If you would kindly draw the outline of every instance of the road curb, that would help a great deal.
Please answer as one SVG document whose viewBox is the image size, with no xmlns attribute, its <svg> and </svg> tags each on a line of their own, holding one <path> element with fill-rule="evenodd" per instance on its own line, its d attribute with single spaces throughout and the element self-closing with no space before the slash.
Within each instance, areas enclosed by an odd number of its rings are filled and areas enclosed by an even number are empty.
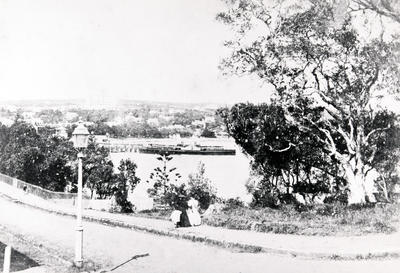
<svg viewBox="0 0 400 273">
<path fill-rule="evenodd" d="M 83 215 L 82 218 L 87 221 L 98 223 L 115 227 L 125 228 L 157 235 L 171 237 L 214 246 L 236 251 L 240 252 L 257 253 L 263 253 L 311 259 L 326 260 L 371 260 L 394 259 L 400 258 L 400 251 L 388 251 L 378 252 L 360 253 L 312 252 L 303 252 L 294 250 L 286 249 L 269 248 L 264 246 L 222 240 L 191 234 L 175 231 L 164 230 L 141 225 L 127 223 L 122 221 L 105 218 Z M 63 211 L 50 209 L 31 204 L 25 203 L 19 200 L 14 199 L 7 196 L 10 201 L 51 213 L 63 216 L 71 217 L 75 217 L 75 214 Z"/>
</svg>

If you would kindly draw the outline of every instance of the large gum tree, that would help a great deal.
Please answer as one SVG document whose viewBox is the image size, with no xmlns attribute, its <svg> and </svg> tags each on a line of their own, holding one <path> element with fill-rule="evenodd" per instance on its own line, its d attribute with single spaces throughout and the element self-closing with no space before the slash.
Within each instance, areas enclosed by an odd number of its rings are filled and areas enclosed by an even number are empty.
<svg viewBox="0 0 400 273">
<path fill-rule="evenodd" d="M 223 60 L 221 67 L 225 72 L 237 74 L 255 74 L 274 90 L 275 100 L 279 101 L 285 112 L 285 119 L 305 132 L 314 132 L 318 142 L 324 145 L 326 153 L 337 161 L 347 182 L 348 196 L 348 203 L 364 203 L 368 194 L 366 183 L 369 172 L 377 169 L 377 165 L 393 150 L 387 148 L 385 141 L 397 131 L 396 118 L 393 114 L 379 109 L 380 99 L 391 95 L 396 100 L 399 89 L 398 52 L 399 44 L 395 39 L 389 42 L 381 40 L 366 40 L 361 38 L 353 26 L 354 16 L 349 13 L 343 13 L 341 20 L 337 20 L 337 7 L 330 1 L 305 1 L 307 4 L 290 9 L 283 14 L 276 9 L 269 9 L 267 1 L 241 1 L 230 1 L 230 9 L 218 15 L 218 19 L 231 26 L 237 31 L 234 40 L 225 43 L 231 50 L 231 55 Z M 297 101 L 310 101 L 306 107 L 319 110 L 321 115 L 298 114 L 308 112 Z M 293 143 L 288 144 L 293 147 Z"/>
</svg>

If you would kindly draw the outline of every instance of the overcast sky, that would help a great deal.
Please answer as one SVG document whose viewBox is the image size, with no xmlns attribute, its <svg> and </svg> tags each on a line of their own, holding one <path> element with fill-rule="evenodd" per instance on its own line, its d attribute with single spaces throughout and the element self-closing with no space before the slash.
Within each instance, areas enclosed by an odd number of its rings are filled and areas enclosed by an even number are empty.
<svg viewBox="0 0 400 273">
<path fill-rule="evenodd" d="M 267 88 L 260 86 L 260 82 L 243 78 L 236 79 L 224 77 L 217 67 L 225 51 L 222 44 L 225 39 L 229 38 L 230 32 L 227 27 L 215 21 L 215 14 L 224 8 L 221 0 L 147 0 L 143 1 L 121 0 L 0 0 L 0 100 L 31 99 L 88 99 L 92 98 L 152 100 L 186 102 L 208 102 L 229 103 L 241 101 L 264 101 L 268 96 Z"/>
</svg>

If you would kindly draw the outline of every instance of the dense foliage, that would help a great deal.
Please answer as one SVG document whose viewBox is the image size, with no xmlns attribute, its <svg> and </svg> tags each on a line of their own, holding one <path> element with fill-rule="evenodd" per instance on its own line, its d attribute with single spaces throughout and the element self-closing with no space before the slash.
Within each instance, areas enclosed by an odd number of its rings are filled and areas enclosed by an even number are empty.
<svg viewBox="0 0 400 273">
<path fill-rule="evenodd" d="M 154 198 L 156 202 L 167 205 L 171 208 L 181 210 L 187 209 L 187 201 L 191 198 L 196 199 L 199 203 L 201 209 L 206 210 L 211 204 L 215 202 L 217 198 L 216 194 L 216 190 L 212 185 L 210 180 L 205 175 L 205 165 L 200 162 L 198 168 L 197 173 L 193 173 L 189 175 L 187 183 L 182 183 L 180 175 L 175 167 L 170 167 L 169 163 L 174 158 L 167 153 L 162 153 L 157 158 L 161 165 L 160 167 L 156 167 L 150 175 L 150 181 L 154 184 L 148 191 L 150 196 Z"/>
<path fill-rule="evenodd" d="M 68 182 L 72 180 L 73 174 L 73 170 L 70 163 L 76 155 L 71 143 L 61 138 L 50 133 L 52 130 L 42 130 L 42 134 L 38 134 L 36 130 L 30 125 L 18 119 L 11 127 L 1 125 L 0 142 L 0 172 L 44 188 L 55 191 L 63 191 Z"/>
<path fill-rule="evenodd" d="M 206 172 L 205 163 L 199 162 L 198 168 L 196 173 L 189 174 L 187 185 L 188 185 L 187 190 L 187 195 L 193 198 L 199 202 L 200 209 L 205 210 L 212 204 L 217 200 L 216 190 L 213 186 L 210 180 L 205 173 Z"/>
<path fill-rule="evenodd" d="M 46 189 L 54 191 L 65 191 L 67 185 L 72 184 L 72 192 L 76 191 L 77 169 L 76 151 L 71 142 L 64 138 L 54 134 L 54 130 L 45 127 L 37 130 L 31 125 L 19 119 L 12 126 L 8 127 L 0 124 L 0 172 Z M 116 201 L 122 211 L 132 211 L 132 206 L 127 200 L 129 190 L 133 190 L 140 180 L 136 175 L 136 164 L 128 160 L 122 160 L 118 168 L 119 172 L 115 175 L 114 166 L 109 156 L 109 150 L 96 144 L 94 138 L 90 138 L 88 146 L 85 150 L 85 155 L 83 159 L 83 178 L 84 186 L 90 189 L 92 194 L 96 193 L 96 197 L 101 199 L 108 198 L 115 195 Z"/>
<path fill-rule="evenodd" d="M 245 153 L 251 156 L 253 172 L 261 179 L 247 185 L 249 192 L 253 194 L 253 206 L 277 206 L 279 202 L 291 202 L 290 194 L 300 193 L 307 202 L 311 202 L 319 195 L 340 189 L 345 182 L 338 172 L 336 161 L 331 158 L 318 138 L 318 130 L 304 132 L 286 120 L 283 107 L 276 103 L 258 105 L 248 104 L 238 104 L 229 109 L 222 109 L 218 112 L 226 121 L 228 131 Z M 310 115 L 317 115 L 310 110 Z"/>
<path fill-rule="evenodd" d="M 152 182 L 153 186 L 148 191 L 151 197 L 155 197 L 155 199 L 162 199 L 167 193 L 174 182 L 177 183 L 181 176 L 177 171 L 176 167 L 170 167 L 169 162 L 174 158 L 168 153 L 162 153 L 158 155 L 157 159 L 161 166 L 156 167 L 150 175 L 150 180 L 146 182 Z"/>
<path fill-rule="evenodd" d="M 118 168 L 119 173 L 115 177 L 115 184 L 113 190 L 115 197 L 116 202 L 119 206 L 122 212 L 132 212 L 134 208 L 130 201 L 128 201 L 128 197 L 129 191 L 132 191 L 140 181 L 136 174 L 137 165 L 128 159 L 124 159 L 126 160 L 121 160 L 120 164 Z"/>
<path fill-rule="evenodd" d="M 121 160 L 116 174 L 114 169 L 114 165 L 110 157 L 110 153 L 109 149 L 98 145 L 92 136 L 89 139 L 88 147 L 84 151 L 85 155 L 83 159 L 83 178 L 84 184 L 91 192 L 91 197 L 94 197 L 98 199 L 106 199 L 114 197 L 118 207 L 117 209 L 122 212 L 131 212 L 133 209 L 132 205 L 128 200 L 128 195 L 129 191 L 133 191 L 136 186 L 140 181 L 136 174 L 137 165 L 129 159 Z M 77 176 L 73 181 L 75 187 L 76 186 Z M 72 190 L 76 192 L 76 187 Z"/>
<path fill-rule="evenodd" d="M 84 152 L 85 152 L 84 156 L 82 160 L 83 174 L 83 179 L 86 187 L 90 189 L 92 196 L 96 192 L 97 197 L 101 199 L 107 198 L 112 195 L 112 190 L 115 178 L 114 175 L 114 165 L 109 156 L 111 154 L 107 148 L 99 146 L 95 141 L 93 137 L 90 137 L 88 145 Z"/>
<path fill-rule="evenodd" d="M 271 104 L 259 106 L 237 105 L 230 110 L 221 111 L 230 133 L 247 154 L 252 156 L 255 170 L 262 176 L 261 182 L 257 187 L 269 193 L 280 184 L 290 185 L 298 193 L 312 193 L 323 192 L 344 186 L 339 192 L 347 193 L 349 203 L 363 203 L 373 198 L 368 175 L 376 171 L 384 178 L 383 165 L 389 168 L 396 165 L 400 144 L 398 140 L 399 129 L 395 114 L 378 107 L 384 95 L 398 97 L 399 78 L 398 55 L 399 44 L 397 40 L 388 41 L 372 39 L 368 40 L 362 39 L 354 27 L 352 17 L 344 12 L 342 20 L 337 20 L 337 7 L 330 1 L 310 1 L 300 8 L 278 15 L 261 2 L 241 0 L 233 2 L 232 8 L 218 16 L 220 20 L 232 26 L 238 33 L 236 40 L 227 42 L 233 53 L 221 63 L 225 72 L 237 74 L 255 74 L 275 92 Z M 255 193 L 262 199 L 263 193 L 256 189 Z M 270 180 L 279 175 L 280 181 Z"/>
</svg>

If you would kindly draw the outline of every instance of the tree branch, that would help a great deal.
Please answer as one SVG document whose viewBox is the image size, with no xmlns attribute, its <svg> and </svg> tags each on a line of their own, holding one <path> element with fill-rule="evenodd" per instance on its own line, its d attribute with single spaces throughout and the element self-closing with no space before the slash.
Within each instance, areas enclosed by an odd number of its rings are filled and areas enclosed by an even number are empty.
<svg viewBox="0 0 400 273">
<path fill-rule="evenodd" d="M 353 144 L 351 138 L 351 136 L 346 133 L 342 128 L 340 125 L 337 131 L 343 137 L 346 143 L 347 148 L 349 152 L 349 154 L 353 154 L 355 153 L 355 149 L 353 148 Z"/>
<path fill-rule="evenodd" d="M 268 144 L 264 144 L 273 152 L 283 152 L 288 151 L 291 147 L 295 147 L 297 145 L 294 145 L 294 144 L 290 142 L 288 146 L 288 147 L 281 149 L 276 149 L 274 148 L 270 145 Z"/>
<path fill-rule="evenodd" d="M 368 0 L 351 0 L 355 3 L 359 5 L 359 9 L 357 10 L 370 10 L 375 12 L 380 15 L 390 18 L 395 21 L 399 23 L 400 23 L 400 12 L 396 12 L 393 7 L 387 2 L 380 0 L 377 5 L 376 3 L 375 5 L 374 1 Z"/>
<path fill-rule="evenodd" d="M 366 137 L 365 138 L 365 142 L 368 142 L 369 138 L 374 134 L 378 132 L 384 131 L 390 129 L 390 123 L 387 127 L 383 128 L 378 128 L 374 129 L 368 133 Z"/>
</svg>

